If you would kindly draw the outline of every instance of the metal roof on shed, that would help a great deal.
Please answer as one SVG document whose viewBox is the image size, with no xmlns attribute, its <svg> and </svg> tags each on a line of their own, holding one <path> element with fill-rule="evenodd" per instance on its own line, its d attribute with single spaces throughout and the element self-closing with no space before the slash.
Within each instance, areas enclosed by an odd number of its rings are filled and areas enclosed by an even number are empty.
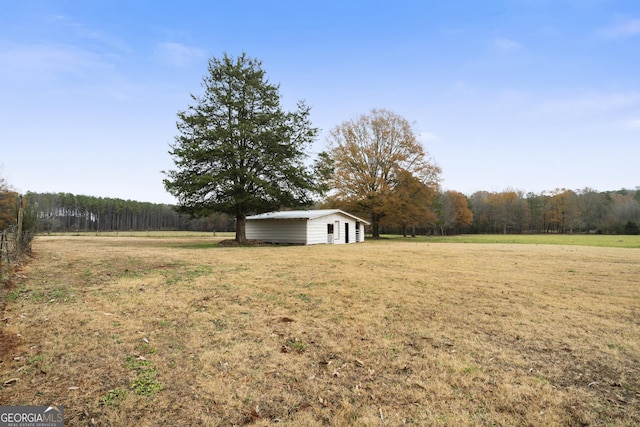
<svg viewBox="0 0 640 427">
<path fill-rule="evenodd" d="M 247 216 L 247 220 L 261 220 L 265 219 L 286 220 L 294 220 L 298 219 L 307 220 L 318 218 L 334 214 L 342 214 L 349 217 L 366 224 L 370 223 L 355 216 L 338 209 L 322 209 L 320 210 L 298 210 L 286 211 L 270 212 L 251 216 Z"/>
</svg>

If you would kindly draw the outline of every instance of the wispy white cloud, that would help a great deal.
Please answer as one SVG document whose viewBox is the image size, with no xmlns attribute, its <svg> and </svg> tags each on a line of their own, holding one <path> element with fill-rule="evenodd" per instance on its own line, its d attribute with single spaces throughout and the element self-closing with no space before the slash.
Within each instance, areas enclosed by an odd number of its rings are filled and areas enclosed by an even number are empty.
<svg viewBox="0 0 640 427">
<path fill-rule="evenodd" d="M 640 36 L 640 19 L 629 19 L 619 23 L 610 27 L 601 30 L 600 33 L 603 36 L 607 38 L 628 38 L 636 36 Z"/>
<path fill-rule="evenodd" d="M 42 80 L 51 79 L 63 75 L 70 75 L 76 78 L 90 75 L 98 69 L 104 70 L 109 67 L 108 63 L 98 54 L 91 51 L 73 46 L 52 44 L 31 44 L 25 45 L 15 44 L 0 46 L 0 63 L 5 64 L 0 70 L 0 75 L 17 79 L 34 79 L 35 83 Z"/>
<path fill-rule="evenodd" d="M 97 51 L 104 52 L 111 52 L 112 55 L 121 54 L 129 54 L 133 53 L 131 48 L 125 41 L 118 37 L 113 35 L 88 26 L 63 15 L 54 15 L 49 17 L 49 21 L 66 35 L 65 39 L 69 37 L 73 44 L 82 45 Z"/>
<path fill-rule="evenodd" d="M 206 52 L 201 48 L 190 46 L 175 42 L 163 42 L 156 45 L 154 49 L 154 56 L 162 62 L 168 65 L 176 67 L 183 67 L 189 65 L 194 62 L 201 60 L 206 57 Z"/>
<path fill-rule="evenodd" d="M 639 129 L 640 131 L 640 118 L 636 118 L 636 119 L 629 120 L 626 124 L 626 127 L 630 129 Z"/>
<path fill-rule="evenodd" d="M 542 112 L 556 114 L 569 114 L 578 115 L 594 113 L 602 113 L 631 108 L 640 105 L 640 94 L 631 92 L 619 93 L 621 92 L 607 93 L 599 93 L 593 92 L 574 96 L 550 100 L 541 104 L 540 109 Z"/>
<path fill-rule="evenodd" d="M 7 76 L 21 81 L 31 80 L 37 83 L 43 81 L 52 81 L 68 83 L 70 78 L 75 84 L 84 79 L 98 81 L 113 72 L 133 53 L 128 44 L 119 38 L 82 24 L 64 15 L 51 15 L 46 22 L 50 37 L 26 41 L 0 42 L 0 61 L 3 65 L 0 69 L 0 76 Z"/>
<path fill-rule="evenodd" d="M 514 52 L 522 49 L 522 45 L 516 41 L 506 38 L 500 37 L 496 37 L 491 42 L 491 46 L 495 49 L 502 52 Z"/>
<path fill-rule="evenodd" d="M 131 99 L 134 93 L 139 90 L 140 85 L 131 80 L 122 69 L 123 62 L 120 58 L 107 52 L 98 53 L 84 47 L 61 44 L 20 44 L 4 45 L 0 44 L 0 63 L 7 65 L 0 67 L 0 90 L 6 97 L 18 99 L 33 96 L 37 93 L 41 100 L 50 96 L 69 101 L 79 96 L 88 96 L 93 98 L 122 100 Z M 46 92 L 37 92 L 44 88 Z"/>
</svg>

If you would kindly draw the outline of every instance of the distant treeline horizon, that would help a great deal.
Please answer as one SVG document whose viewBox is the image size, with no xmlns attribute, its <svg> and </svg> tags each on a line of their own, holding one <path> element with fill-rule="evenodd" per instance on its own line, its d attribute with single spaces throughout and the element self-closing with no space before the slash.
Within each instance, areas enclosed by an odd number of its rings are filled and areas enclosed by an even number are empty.
<svg viewBox="0 0 640 427">
<path fill-rule="evenodd" d="M 415 234 L 437 234 L 486 233 L 515 234 L 524 233 L 577 233 L 640 234 L 640 185 L 633 190 L 627 189 L 600 192 L 592 189 L 574 190 L 560 189 L 539 193 L 525 193 L 519 190 L 506 190 L 499 192 L 477 191 L 469 196 L 453 191 L 441 192 L 430 208 L 434 212 L 427 224 L 412 224 L 410 231 Z M 176 205 L 63 193 L 41 193 L 29 192 L 24 195 L 30 208 L 34 209 L 38 219 L 37 232 L 102 231 L 146 230 L 151 231 L 175 230 L 180 231 L 235 231 L 234 217 L 221 213 L 213 213 L 204 217 L 194 218 L 176 211 Z M 401 234 L 408 232 L 406 225 L 382 222 L 382 233 Z M 453 195 L 463 196 L 467 201 L 466 206 L 450 203 Z"/>
<path fill-rule="evenodd" d="M 43 193 L 27 192 L 25 197 L 29 206 L 36 211 L 38 221 L 37 232 L 92 231 L 109 231 L 138 230 L 161 231 L 167 230 L 186 231 L 233 231 L 234 226 L 233 220 L 226 215 L 214 213 L 203 218 L 192 218 L 175 210 L 175 205 L 127 200 L 115 198 L 76 195 L 69 193 Z"/>
</svg>

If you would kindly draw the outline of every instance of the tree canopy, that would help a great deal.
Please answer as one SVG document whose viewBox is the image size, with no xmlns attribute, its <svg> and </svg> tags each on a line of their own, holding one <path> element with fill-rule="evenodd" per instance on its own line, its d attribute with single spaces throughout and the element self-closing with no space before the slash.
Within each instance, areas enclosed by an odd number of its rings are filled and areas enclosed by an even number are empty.
<svg viewBox="0 0 640 427">
<path fill-rule="evenodd" d="M 435 218 L 430 209 L 431 201 L 436 197 L 439 185 L 440 168 L 428 158 L 427 153 L 417 139 L 411 124 L 405 119 L 391 111 L 374 109 L 367 115 L 361 115 L 355 120 L 343 122 L 331 131 L 329 139 L 329 156 L 333 162 L 334 172 L 331 183 L 334 192 L 331 197 L 331 201 L 367 215 L 371 220 L 373 237 L 379 237 L 379 226 L 383 220 L 404 227 L 430 221 Z"/>
<path fill-rule="evenodd" d="M 236 240 L 241 243 L 246 242 L 245 219 L 248 214 L 277 210 L 286 207 L 300 207 L 312 204 L 314 195 L 321 193 L 321 186 L 311 168 L 305 165 L 306 152 L 318 133 L 309 120 L 310 109 L 302 102 L 298 103 L 296 111 L 286 112 L 280 104 L 279 86 L 269 82 L 261 62 L 244 54 L 236 58 L 227 55 L 209 60 L 208 73 L 203 79 L 204 94 L 200 96 L 191 95 L 195 104 L 178 113 L 177 126 L 179 133 L 169 151 L 177 169 L 166 172 L 165 188 L 179 200 L 178 210 L 194 216 L 205 215 L 215 211 L 236 216 Z"/>
</svg>

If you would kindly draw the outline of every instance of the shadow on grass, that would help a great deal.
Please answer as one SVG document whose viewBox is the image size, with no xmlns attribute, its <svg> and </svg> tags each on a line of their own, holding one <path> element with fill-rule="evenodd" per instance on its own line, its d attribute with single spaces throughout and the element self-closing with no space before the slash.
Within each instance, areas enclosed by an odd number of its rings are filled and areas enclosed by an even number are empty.
<svg viewBox="0 0 640 427">
<path fill-rule="evenodd" d="M 222 248 L 219 241 L 209 241 L 205 242 L 200 241 L 196 242 L 190 242 L 170 243 L 162 245 L 169 248 L 190 249 L 209 249 Z"/>
<path fill-rule="evenodd" d="M 277 247 L 298 246 L 302 246 L 297 244 L 277 243 L 271 243 L 255 240 L 251 240 L 244 244 L 240 244 L 232 239 L 226 239 L 228 240 L 182 242 L 171 243 L 164 245 L 165 247 L 185 249 L 205 249 L 228 248 L 242 248 L 265 247 Z"/>
</svg>

